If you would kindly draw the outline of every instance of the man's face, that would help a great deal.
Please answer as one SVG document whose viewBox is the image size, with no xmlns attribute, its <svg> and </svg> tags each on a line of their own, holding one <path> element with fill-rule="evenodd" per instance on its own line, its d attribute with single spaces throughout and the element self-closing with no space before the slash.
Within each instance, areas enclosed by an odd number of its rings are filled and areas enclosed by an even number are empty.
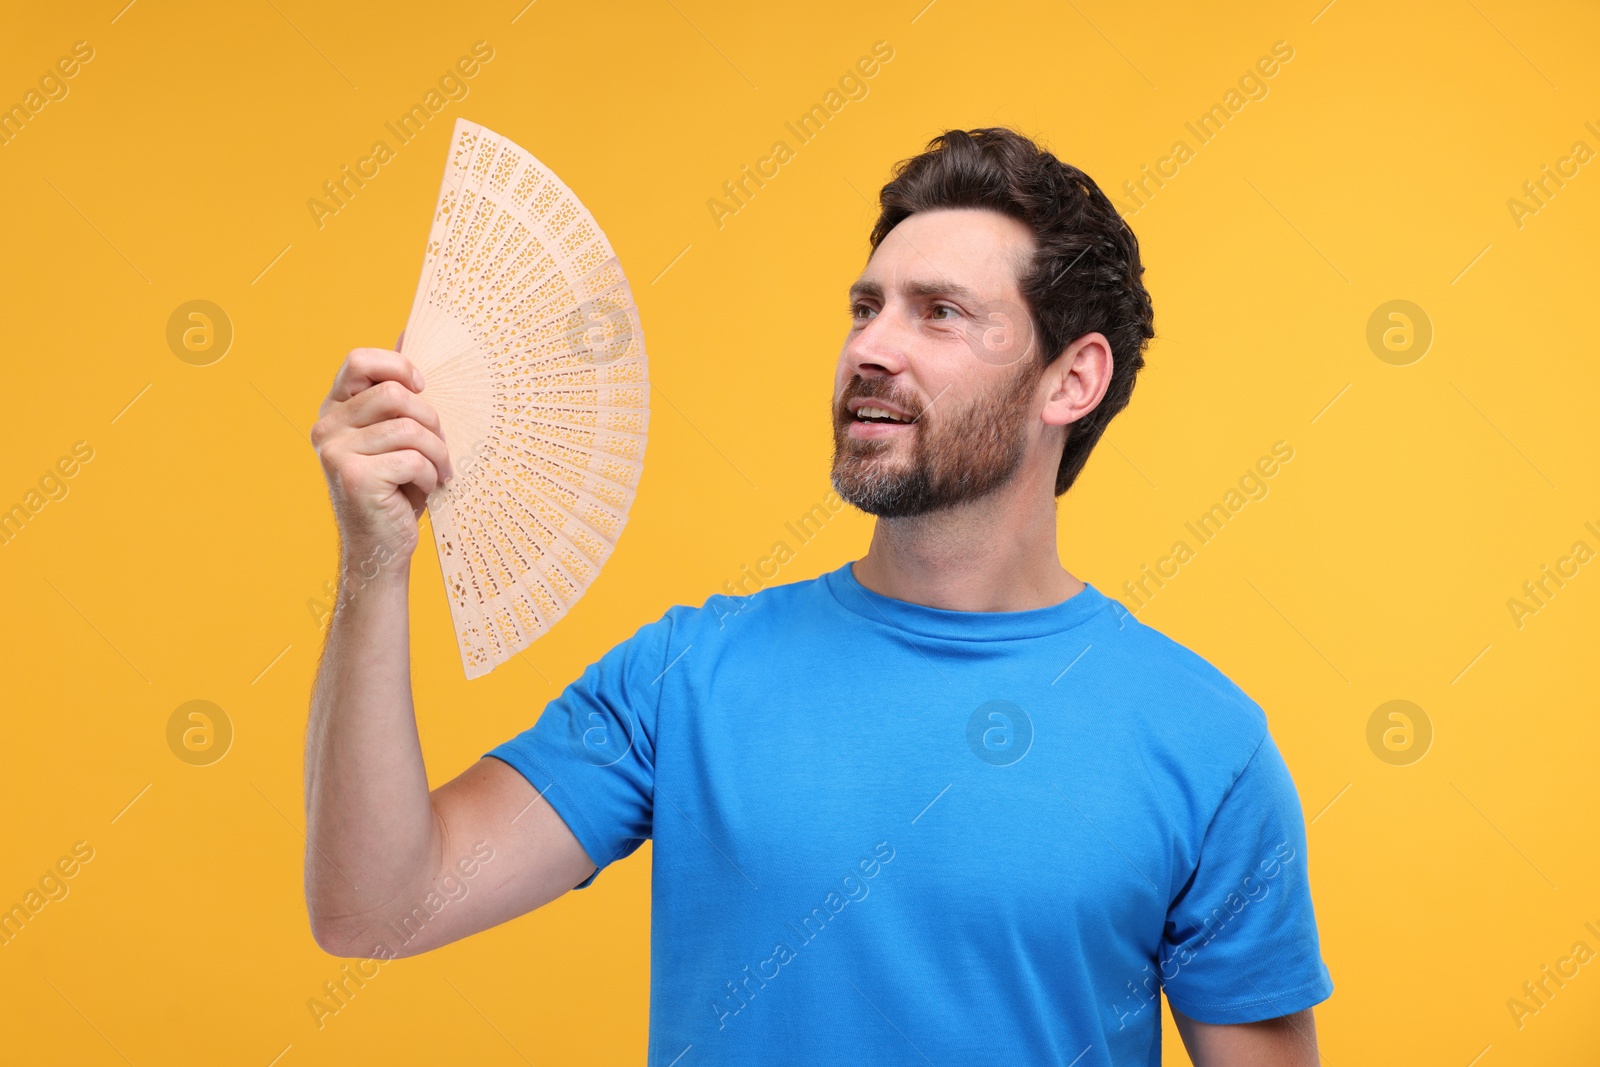
<svg viewBox="0 0 1600 1067">
<path fill-rule="evenodd" d="M 835 449 L 831 481 L 843 500 L 879 517 L 911 517 L 973 500 L 1009 483 L 1024 462 L 1042 401 L 1033 395 L 1044 368 L 1017 280 L 1035 245 L 1031 234 L 1021 221 L 983 209 L 946 209 L 910 215 L 886 236 L 851 290 L 851 326 L 839 360 L 832 407 Z"/>
</svg>

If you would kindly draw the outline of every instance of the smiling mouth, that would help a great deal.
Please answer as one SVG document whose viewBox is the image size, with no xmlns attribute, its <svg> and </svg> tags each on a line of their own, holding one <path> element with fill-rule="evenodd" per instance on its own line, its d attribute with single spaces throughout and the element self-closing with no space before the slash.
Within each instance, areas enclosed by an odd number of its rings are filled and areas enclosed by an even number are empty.
<svg viewBox="0 0 1600 1067">
<path fill-rule="evenodd" d="M 896 416 L 883 409 L 874 407 L 870 405 L 864 405 L 854 414 L 854 421 L 872 424 L 908 425 L 915 421 L 913 418 Z"/>
</svg>

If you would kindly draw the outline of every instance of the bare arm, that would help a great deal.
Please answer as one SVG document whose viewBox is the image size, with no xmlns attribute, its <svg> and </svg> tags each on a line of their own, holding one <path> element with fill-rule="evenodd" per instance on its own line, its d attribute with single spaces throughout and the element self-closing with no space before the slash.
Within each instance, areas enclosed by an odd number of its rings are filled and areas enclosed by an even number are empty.
<svg viewBox="0 0 1600 1067">
<path fill-rule="evenodd" d="M 411 555 L 418 541 L 417 517 L 450 466 L 436 415 L 423 398 L 413 367 L 398 352 L 357 348 L 342 367 L 312 433 L 329 485 L 342 540 L 339 590 L 312 697 L 306 752 L 306 898 L 313 936 L 327 952 L 348 956 L 403 956 L 425 951 L 540 907 L 583 880 L 595 867 L 559 816 L 517 771 L 488 757 L 430 794 L 416 723 L 410 681 L 408 594 Z"/>
<path fill-rule="evenodd" d="M 1319 1058 L 1312 1009 L 1308 1008 L 1293 1014 L 1259 1022 L 1236 1024 L 1214 1024 L 1197 1021 L 1172 1008 L 1169 1003 L 1176 1026 L 1195 1067 L 1319 1067 Z"/>
</svg>

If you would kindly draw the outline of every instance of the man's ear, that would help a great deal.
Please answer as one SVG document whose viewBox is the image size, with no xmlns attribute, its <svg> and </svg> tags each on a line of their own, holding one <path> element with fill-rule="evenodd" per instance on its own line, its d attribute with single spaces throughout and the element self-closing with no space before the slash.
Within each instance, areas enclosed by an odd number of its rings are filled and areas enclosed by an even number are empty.
<svg viewBox="0 0 1600 1067">
<path fill-rule="evenodd" d="M 1091 412 L 1100 402 L 1109 388 L 1114 362 L 1109 342 L 1101 332 L 1090 332 L 1074 340 L 1063 350 L 1062 355 L 1047 365 L 1042 386 L 1048 390 L 1042 418 L 1048 425 L 1065 425 L 1078 421 Z"/>
</svg>

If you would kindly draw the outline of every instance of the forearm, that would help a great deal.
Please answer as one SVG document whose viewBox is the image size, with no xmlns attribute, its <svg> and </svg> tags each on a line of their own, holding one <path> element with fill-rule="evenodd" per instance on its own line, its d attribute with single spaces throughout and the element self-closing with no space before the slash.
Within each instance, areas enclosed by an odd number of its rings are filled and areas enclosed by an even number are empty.
<svg viewBox="0 0 1600 1067">
<path fill-rule="evenodd" d="M 439 843 L 415 718 L 410 679 L 408 598 L 409 554 L 403 554 L 367 581 L 349 560 L 341 566 L 341 584 L 318 672 L 308 726 L 306 760 L 307 844 L 305 890 L 314 935 L 323 946 L 337 951 L 424 881 Z"/>
</svg>

